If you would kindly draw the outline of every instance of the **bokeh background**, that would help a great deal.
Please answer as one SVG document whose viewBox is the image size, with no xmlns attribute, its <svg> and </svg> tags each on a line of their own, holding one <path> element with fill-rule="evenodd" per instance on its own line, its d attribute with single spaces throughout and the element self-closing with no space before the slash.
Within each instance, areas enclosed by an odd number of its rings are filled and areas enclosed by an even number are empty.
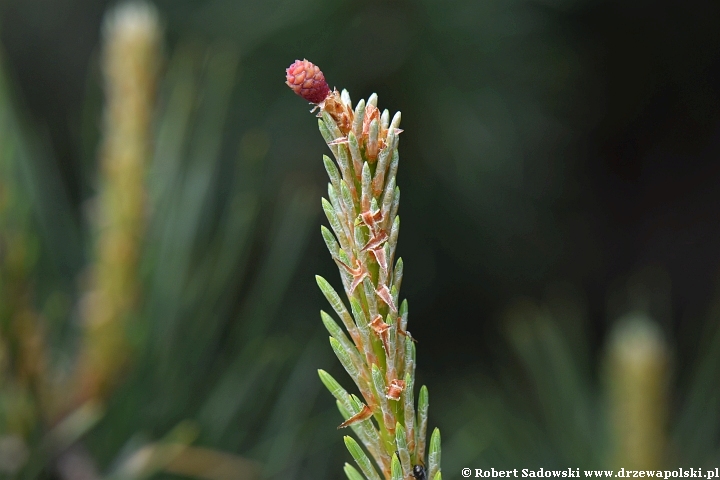
<svg viewBox="0 0 720 480">
<path fill-rule="evenodd" d="M 443 430 L 443 476 L 460 479 L 460 468 L 627 468 L 714 467 L 720 464 L 720 339 L 717 286 L 720 263 L 720 4 L 700 1 L 667 5 L 635 0 L 365 0 L 156 0 L 164 31 L 152 156 L 147 174 L 149 208 L 137 277 L 140 294 L 122 356 L 127 357 L 101 407 L 80 405 L 54 415 L 44 412 L 36 384 L 23 380 L 22 344 L 43 351 L 48 377 L 70 375 L 83 338 L 83 299 L 95 241 L 93 203 L 104 187 L 98 161 L 103 130 L 102 22 L 113 2 L 97 0 L 3 0 L 0 5 L 4 188 L 21 198 L 3 211 L 0 249 L 3 277 L 0 469 L 7 478 L 341 478 L 341 465 L 350 458 L 335 427 L 342 421 L 315 374 L 320 367 L 347 381 L 331 352 L 318 313 L 327 306 L 312 277 L 318 273 L 340 285 L 319 233 L 325 176 L 320 158 L 327 151 L 308 106 L 284 85 L 284 69 L 298 57 L 320 64 L 331 86 L 348 89 L 354 101 L 378 92 L 380 107 L 404 112 L 399 183 L 402 190 L 400 253 L 406 266 L 404 293 L 410 304 L 409 328 L 418 340 L 418 381 L 430 387 L 430 424 Z M 161 448 L 192 445 L 181 461 Z M 28 246 L 25 255 L 10 256 L 12 242 Z M 30 326 L 17 327 L 20 312 L 32 312 Z"/>
</svg>

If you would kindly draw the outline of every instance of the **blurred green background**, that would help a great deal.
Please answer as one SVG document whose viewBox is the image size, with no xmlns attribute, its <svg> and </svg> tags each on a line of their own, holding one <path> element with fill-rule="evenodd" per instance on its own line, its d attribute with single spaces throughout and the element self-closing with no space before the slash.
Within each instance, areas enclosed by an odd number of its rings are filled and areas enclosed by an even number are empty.
<svg viewBox="0 0 720 480">
<path fill-rule="evenodd" d="M 701 1 L 667 6 L 645 1 L 569 0 L 368 0 L 160 0 L 156 2 L 165 30 L 152 161 L 148 171 L 149 212 L 138 282 L 142 286 L 129 363 L 99 416 L 88 415 L 61 446 L 46 447 L 56 424 L 39 414 L 32 389 L 20 396 L 7 378 L 1 385 L 0 473 L 11 478 L 68 478 L 68 471 L 122 478 L 145 446 L 186 443 L 238 456 L 235 473 L 203 472 L 200 478 L 341 478 L 342 463 L 350 460 L 336 428 L 341 419 L 316 376 L 317 367 L 345 379 L 330 350 L 317 312 L 328 308 L 313 279 L 315 273 L 340 283 L 320 236 L 320 199 L 327 184 L 320 156 L 327 151 L 308 106 L 284 85 L 284 69 L 298 57 L 320 65 L 331 86 L 348 89 L 354 101 L 377 91 L 380 107 L 404 112 L 400 175 L 402 229 L 398 248 L 406 267 L 404 291 L 410 306 L 409 328 L 418 340 L 418 381 L 430 387 L 430 423 L 443 429 L 443 475 L 460 479 L 460 468 L 714 467 L 720 463 L 720 336 L 716 289 L 720 262 L 720 28 L 720 3 Z M 102 17 L 112 2 L 83 0 L 1 0 L 0 11 L 3 182 L 22 199 L 3 212 L 1 237 L 4 372 L 17 367 L 13 313 L 30 305 L 41 317 L 47 362 L 60 372 L 70 370 L 78 345 L 84 276 L 92 257 L 92 202 L 99 190 L 97 159 L 102 135 L 103 89 L 100 61 Z M 633 370 L 621 360 L 626 339 L 632 352 L 649 352 L 649 370 Z M 12 263 L 9 237 L 29 247 L 19 268 Z M 629 407 L 637 386 L 641 413 L 660 405 L 647 419 Z M 638 444 L 626 439 L 634 435 L 624 414 L 638 421 Z M 22 436 L 8 433 L 12 422 L 24 424 Z M 657 386 L 640 386 L 636 379 L 658 378 Z M 664 438 L 658 447 L 645 445 L 652 435 Z M 620 450 L 641 452 L 621 460 Z"/>
</svg>

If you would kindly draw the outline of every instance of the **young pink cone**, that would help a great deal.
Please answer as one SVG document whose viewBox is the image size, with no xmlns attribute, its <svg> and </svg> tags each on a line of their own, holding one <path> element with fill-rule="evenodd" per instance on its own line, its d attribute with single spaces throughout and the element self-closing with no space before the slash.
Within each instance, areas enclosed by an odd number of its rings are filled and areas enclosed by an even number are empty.
<svg viewBox="0 0 720 480">
<path fill-rule="evenodd" d="M 298 95 L 311 103 L 318 104 L 325 100 L 330 92 L 329 87 L 321 70 L 314 64 L 305 59 L 303 60 L 297 60 L 286 69 L 286 84 Z"/>
</svg>

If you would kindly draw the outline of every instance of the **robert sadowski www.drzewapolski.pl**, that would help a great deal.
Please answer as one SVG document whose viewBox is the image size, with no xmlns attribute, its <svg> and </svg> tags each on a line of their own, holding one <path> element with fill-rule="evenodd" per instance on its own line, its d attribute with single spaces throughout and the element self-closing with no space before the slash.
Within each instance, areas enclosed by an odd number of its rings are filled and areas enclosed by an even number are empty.
<svg viewBox="0 0 720 480">
<path fill-rule="evenodd" d="M 541 468 L 537 470 L 527 469 L 497 470 L 493 468 L 487 470 L 464 468 L 461 472 L 463 477 L 486 478 L 515 478 L 519 477 L 534 478 L 579 478 L 583 476 L 587 478 L 644 478 L 648 477 L 666 480 L 673 478 L 703 478 L 707 480 L 714 479 L 720 480 L 720 469 L 717 467 L 713 469 L 692 468 L 688 469 L 680 468 L 673 470 L 626 470 L 622 467 L 619 471 L 609 470 L 583 470 L 570 468 L 562 470 L 548 470 Z"/>
</svg>

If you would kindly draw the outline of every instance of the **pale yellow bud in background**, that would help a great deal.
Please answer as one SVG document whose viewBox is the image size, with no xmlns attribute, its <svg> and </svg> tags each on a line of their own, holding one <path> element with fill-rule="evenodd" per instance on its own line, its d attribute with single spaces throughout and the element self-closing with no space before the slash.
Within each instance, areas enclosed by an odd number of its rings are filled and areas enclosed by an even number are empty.
<svg viewBox="0 0 720 480">
<path fill-rule="evenodd" d="M 669 359 L 668 349 L 659 326 L 643 314 L 633 314 L 620 320 L 611 332 L 606 361 L 606 367 L 612 447 L 611 466 L 616 469 L 622 468 L 639 470 L 648 469 L 654 470 L 664 468 L 667 442 L 668 389 Z"/>
<path fill-rule="evenodd" d="M 97 211 L 95 217 L 95 262 L 91 269 L 91 292 L 87 294 L 82 311 L 86 329 L 85 350 L 80 367 L 81 398 L 100 396 L 116 379 L 128 357 L 127 323 L 137 304 L 138 286 L 138 264 L 145 224 L 146 196 L 145 178 L 151 150 L 151 130 L 157 73 L 160 56 L 161 31 L 157 12 L 151 5 L 139 2 L 123 4 L 108 13 L 103 29 L 104 43 L 102 64 L 105 81 L 106 101 L 102 149 L 100 153 L 100 173 Z"/>
</svg>

